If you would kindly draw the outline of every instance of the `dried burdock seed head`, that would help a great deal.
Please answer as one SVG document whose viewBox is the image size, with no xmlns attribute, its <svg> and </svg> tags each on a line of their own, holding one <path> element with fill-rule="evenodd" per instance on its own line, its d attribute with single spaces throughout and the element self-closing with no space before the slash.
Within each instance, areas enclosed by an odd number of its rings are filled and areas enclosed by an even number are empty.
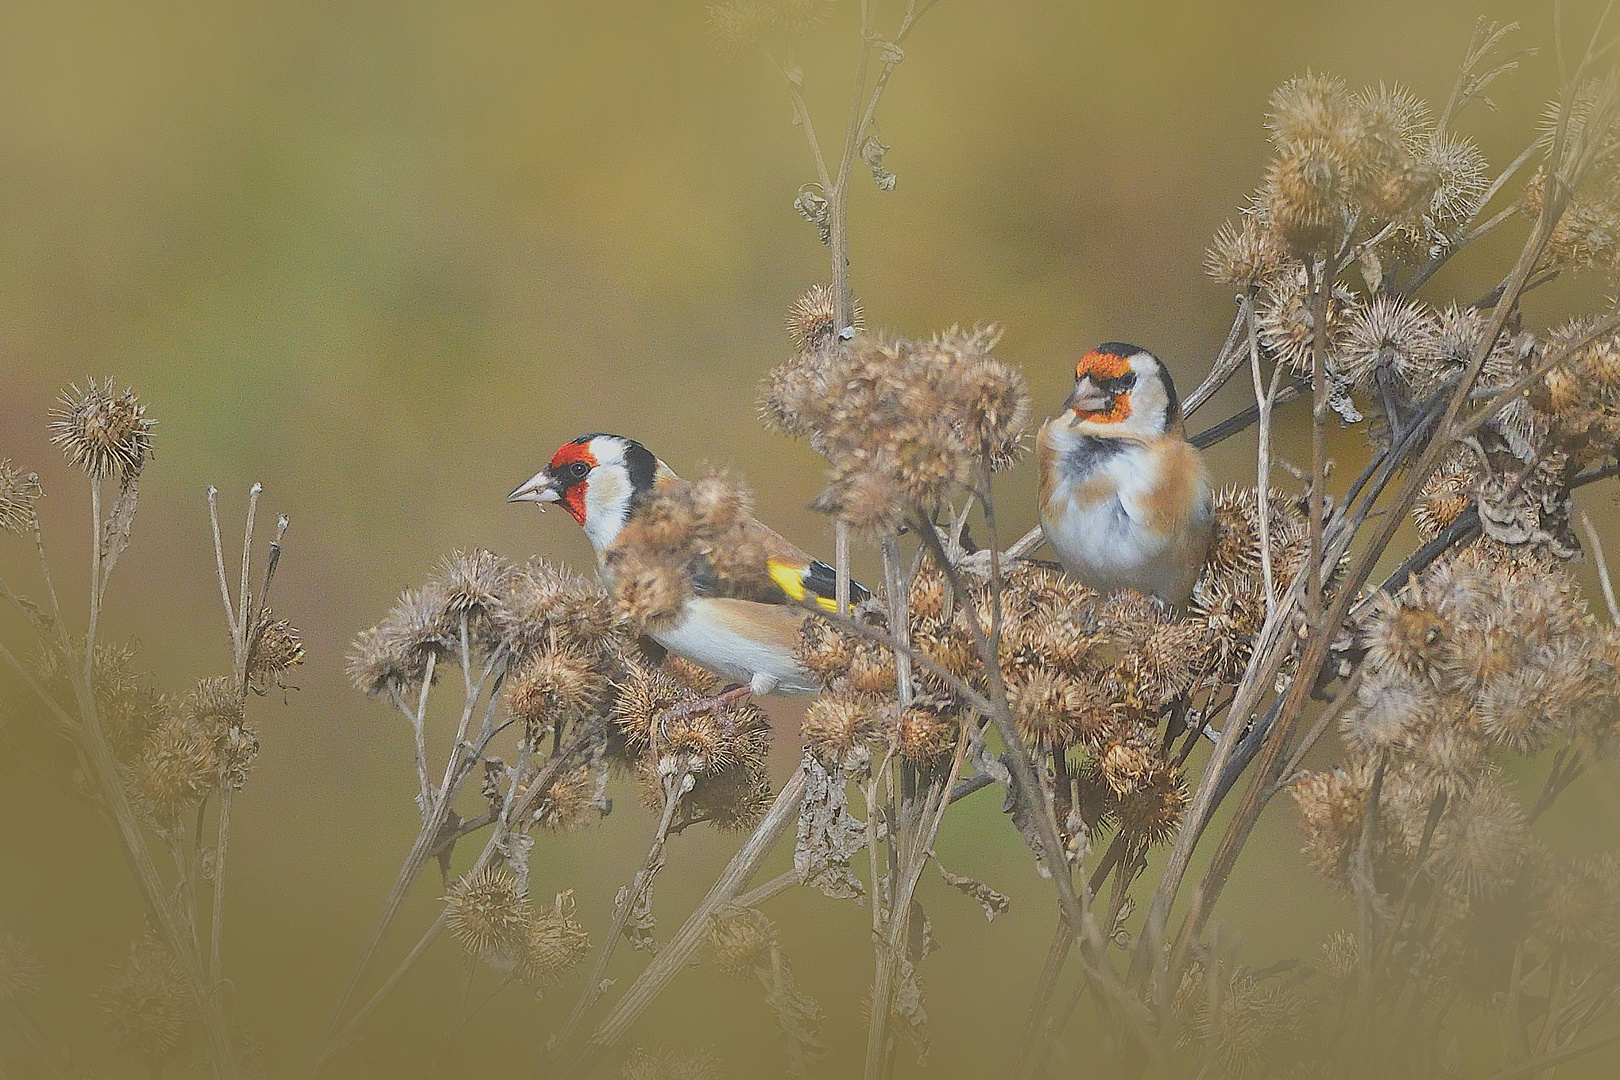
<svg viewBox="0 0 1620 1080">
<path fill-rule="evenodd" d="M 213 733 L 183 721 L 180 717 L 170 717 L 148 736 L 133 768 L 136 785 L 151 805 L 156 816 L 165 823 L 174 821 L 185 811 L 194 807 L 218 784 L 221 761 L 215 749 L 219 742 Z"/>
<path fill-rule="evenodd" d="M 1486 679 L 1479 693 L 1477 704 L 1477 715 L 1482 732 L 1493 744 L 1520 754 L 1535 754 L 1559 727 L 1560 716 L 1555 707 L 1567 691 L 1557 686 L 1546 669 L 1526 665 L 1515 670 L 1499 672 Z"/>
<path fill-rule="evenodd" d="M 156 422 L 146 417 L 145 406 L 138 403 L 132 390 L 117 392 L 111 378 L 102 383 L 89 379 L 84 390 L 73 384 L 61 393 L 58 408 L 52 411 L 52 442 L 61 448 L 70 466 L 93 478 L 104 478 L 116 474 L 127 481 L 139 475 L 153 446 L 152 435 Z"/>
<path fill-rule="evenodd" d="M 305 659 L 305 652 L 299 631 L 287 619 L 274 619 L 272 610 L 266 608 L 263 613 L 263 628 L 252 648 L 248 674 L 251 686 L 259 693 L 267 693 L 271 685 L 284 686 L 282 679 L 292 669 L 302 665 Z"/>
<path fill-rule="evenodd" d="M 832 8 L 833 0 L 770 0 L 770 10 L 775 23 L 791 34 L 797 35 L 805 33 L 820 23 Z"/>
<path fill-rule="evenodd" d="M 1450 626 L 1433 599 L 1422 591 L 1409 586 L 1396 597 L 1382 592 L 1376 598 L 1362 635 L 1372 670 L 1397 671 L 1412 679 L 1425 680 L 1438 684 Z"/>
<path fill-rule="evenodd" d="M 802 722 L 801 731 L 805 743 L 820 760 L 829 763 L 840 762 L 858 748 L 871 749 L 881 744 L 883 733 L 876 711 L 866 698 L 851 694 L 828 692 L 815 699 L 807 709 Z"/>
<path fill-rule="evenodd" d="M 771 26 L 773 13 L 768 5 L 761 0 L 726 0 L 707 9 L 707 22 L 710 41 L 718 51 L 727 56 L 740 57 L 758 45 Z"/>
<path fill-rule="evenodd" d="M 1421 732 L 1439 704 L 1439 694 L 1431 682 L 1391 669 L 1374 666 L 1368 661 L 1366 675 L 1356 693 L 1356 704 L 1341 721 L 1341 730 L 1347 742 L 1366 753 L 1408 746 Z"/>
<path fill-rule="evenodd" d="M 847 672 L 856 652 L 854 639 L 840 632 L 821 620 L 809 619 L 802 624 L 801 642 L 796 654 L 807 669 L 825 684 L 829 684 Z"/>
<path fill-rule="evenodd" d="M 181 715 L 188 726 L 215 739 L 222 738 L 230 728 L 239 727 L 243 721 L 243 706 L 240 698 L 227 677 L 211 677 L 199 681 L 196 685 L 180 702 Z"/>
<path fill-rule="evenodd" d="M 1270 99 L 1271 111 L 1266 121 L 1274 143 L 1281 150 L 1309 141 L 1343 141 L 1352 116 L 1352 102 L 1344 83 L 1336 77 L 1308 73 L 1283 83 L 1273 91 Z"/>
<path fill-rule="evenodd" d="M 425 675 L 429 656 L 444 660 L 458 646 L 445 619 L 447 597 L 441 586 L 431 582 L 421 590 L 406 590 L 382 622 L 357 637 L 347 662 L 348 674 L 358 689 L 371 696 L 382 696 L 394 691 L 407 692 L 419 687 Z"/>
<path fill-rule="evenodd" d="M 1264 194 L 1268 216 L 1280 239 L 1290 252 L 1297 254 L 1312 252 L 1337 239 L 1347 225 L 1347 204 L 1352 194 L 1351 164 L 1335 144 L 1318 138 L 1288 145 L 1268 169 Z"/>
<path fill-rule="evenodd" d="M 1475 713 L 1468 703 L 1449 697 L 1442 697 L 1437 708 L 1426 723 L 1412 733 L 1408 752 L 1412 754 L 1414 766 L 1413 780 L 1428 791 L 1453 797 L 1472 791 L 1492 767 Z"/>
<path fill-rule="evenodd" d="M 1432 179 L 1433 187 L 1428 209 L 1429 214 L 1440 224 L 1465 221 L 1479 209 L 1480 201 L 1488 187 L 1488 164 L 1484 155 L 1469 138 L 1447 134 L 1438 138 L 1427 137 L 1423 140 L 1422 159 L 1424 168 Z"/>
<path fill-rule="evenodd" d="M 893 651 L 871 642 L 862 641 L 857 648 L 848 670 L 849 686 L 854 690 L 867 694 L 884 696 L 893 695 L 896 691 L 896 670 Z"/>
<path fill-rule="evenodd" d="M 1351 96 L 1351 104 L 1354 110 L 1357 133 L 1360 139 L 1371 141 L 1385 154 L 1416 151 L 1424 145 L 1431 118 L 1427 104 L 1403 86 L 1380 84 L 1377 88 L 1367 87 Z"/>
<path fill-rule="evenodd" d="M 10 459 L 0 459 L 0 531 L 21 534 L 33 531 L 37 521 L 35 502 L 44 495 L 36 473 L 24 473 L 14 468 Z"/>
<path fill-rule="evenodd" d="M 726 1075 L 718 1058 L 705 1049 L 685 1055 L 671 1050 L 638 1048 L 631 1051 L 621 1064 L 620 1080 L 723 1080 Z"/>
<path fill-rule="evenodd" d="M 1178 770 L 1160 759 L 1148 773 L 1137 782 L 1130 791 L 1119 798 L 1114 808 L 1119 830 L 1138 851 L 1163 844 L 1173 837 L 1179 829 L 1189 803 L 1187 791 Z"/>
<path fill-rule="evenodd" d="M 836 339 L 843 328 L 837 324 L 837 299 L 833 287 L 828 284 L 816 284 L 795 300 L 787 315 L 786 326 L 789 335 L 801 352 L 810 352 L 827 347 Z M 852 327 L 858 331 L 863 327 L 863 313 L 860 303 L 852 300 Z"/>
<path fill-rule="evenodd" d="M 1213 644 L 1212 633 L 1207 623 L 1195 619 L 1169 623 L 1156 629 L 1128 661 L 1134 684 L 1143 702 L 1151 708 L 1163 707 L 1189 692 L 1206 669 Z"/>
<path fill-rule="evenodd" d="M 1477 477 L 1472 456 L 1465 451 L 1451 452 L 1425 484 L 1413 506 L 1412 515 L 1420 534 L 1425 542 L 1435 538 L 1448 527 L 1473 504 L 1473 490 Z"/>
<path fill-rule="evenodd" d="M 7 933 L 0 933 L 0 1009 L 14 1002 L 35 995 L 41 984 L 42 967 L 35 952 L 26 941 Z"/>
<path fill-rule="evenodd" d="M 1300 1024 L 1302 1005 L 1297 997 L 1273 983 L 1259 983 L 1247 971 L 1238 970 L 1227 979 L 1214 1002 L 1206 1001 L 1196 1027 L 1212 1059 L 1225 1076 L 1236 1077 L 1273 1074 Z"/>
<path fill-rule="evenodd" d="M 518 980 L 533 988 L 539 989 L 554 982 L 579 965 L 591 947 L 590 936 L 573 917 L 575 905 L 572 889 L 557 895 L 553 904 L 548 908 L 535 912 L 529 922 L 522 950 L 513 973 Z"/>
<path fill-rule="evenodd" d="M 897 754 L 913 766 L 934 766 L 955 744 L 960 725 L 954 718 L 942 714 L 933 704 L 919 700 L 915 705 L 900 712 L 892 730 L 892 736 Z"/>
<path fill-rule="evenodd" d="M 638 753 L 647 749 L 659 716 L 676 704 L 700 696 L 673 671 L 667 668 L 632 662 L 628 666 L 625 678 L 618 686 L 610 717 L 619 727 L 633 752 Z"/>
<path fill-rule="evenodd" d="M 1438 324 L 1433 314 L 1419 303 L 1394 296 L 1384 295 L 1352 309 L 1348 316 L 1333 359 L 1335 373 L 1363 390 L 1373 390 L 1381 371 L 1391 386 L 1406 388 L 1430 383 L 1442 362 L 1438 344 Z"/>
<path fill-rule="evenodd" d="M 1273 234 L 1264 228 L 1256 214 L 1245 213 L 1236 226 L 1229 222 L 1223 224 L 1206 254 L 1205 272 L 1218 283 L 1246 290 L 1258 291 L 1271 281 L 1281 269 L 1284 261 L 1284 253 Z"/>
<path fill-rule="evenodd" d="M 613 596 L 623 617 L 633 624 L 652 632 L 668 629 L 678 622 L 686 602 L 693 594 L 691 579 L 680 567 L 669 564 L 645 564 L 631 565 L 628 559 L 618 565 L 610 558 L 608 564 L 614 568 Z"/>
<path fill-rule="evenodd" d="M 776 929 L 770 920 L 758 909 L 729 906 L 720 909 L 710 918 L 708 940 L 717 964 L 721 970 L 732 976 L 744 977 L 752 973 L 756 965 L 764 958 L 776 940 Z"/>
<path fill-rule="evenodd" d="M 538 799 L 531 816 L 532 823 L 550 831 L 561 832 L 581 827 L 600 815 L 596 792 L 597 787 L 596 778 L 589 766 L 582 764 L 570 770 L 554 781 L 550 789 Z"/>
<path fill-rule="evenodd" d="M 1282 272 L 1264 292 L 1258 305 L 1260 342 L 1268 352 L 1298 375 L 1309 376 L 1313 367 L 1315 334 L 1314 301 L 1308 289 L 1304 268 L 1296 263 Z M 1343 312 L 1352 301 L 1351 294 L 1335 283 L 1327 305 L 1326 334 L 1325 345 L 1327 354 L 1333 352 L 1343 325 Z"/>
<path fill-rule="evenodd" d="M 494 628 L 496 615 L 505 607 L 514 572 L 513 567 L 503 558 L 483 548 L 470 552 L 456 551 L 441 562 L 436 577 L 445 594 L 447 622 L 454 628 L 464 616 L 468 620 L 470 632 L 482 635 L 486 628 Z"/>
<path fill-rule="evenodd" d="M 519 668 L 511 680 L 507 692 L 508 706 L 513 715 L 527 722 L 547 726 L 557 723 L 565 723 L 585 716 L 597 707 L 607 690 L 607 678 L 598 668 L 593 657 L 574 645 L 565 645 L 556 649 L 534 652 Z"/>
<path fill-rule="evenodd" d="M 1358 973 L 1359 946 L 1355 935 L 1341 928 L 1333 932 L 1321 945 L 1322 973 L 1335 983 L 1343 984 Z"/>
<path fill-rule="evenodd" d="M 1553 862 L 1544 879 L 1538 882 L 1533 921 L 1535 931 L 1551 944 L 1567 947 L 1590 947 L 1599 943 L 1605 929 L 1613 922 L 1616 901 L 1608 883 L 1596 864 L 1581 860 Z"/>
<path fill-rule="evenodd" d="M 1076 716 L 1083 703 L 1082 691 L 1077 682 L 1068 676 L 1045 668 L 1034 668 L 1023 673 L 1008 688 L 1009 707 L 1025 741 L 1043 750 L 1059 750 L 1075 740 L 1076 734 Z"/>
<path fill-rule="evenodd" d="M 155 936 L 148 934 L 132 944 L 127 957 L 112 967 L 94 996 L 103 1013 L 113 1045 L 121 1051 L 154 1069 L 181 1048 L 196 1006 L 180 963 Z"/>
<path fill-rule="evenodd" d="M 1511 887 L 1526 850 L 1528 836 L 1524 813 L 1517 799 L 1495 780 L 1487 777 L 1447 811 L 1434 832 L 1431 848 L 1440 873 L 1460 892 L 1471 899 L 1489 898 Z"/>
<path fill-rule="evenodd" d="M 496 621 L 510 654 L 518 661 L 533 651 L 567 642 L 607 658 L 617 654 L 625 647 L 625 630 L 613 603 L 598 583 L 537 558 L 514 570 L 504 605 L 496 612 Z"/>
<path fill-rule="evenodd" d="M 1371 772 L 1364 764 L 1356 764 L 1347 769 L 1307 773 L 1292 786 L 1291 792 L 1301 815 L 1306 841 L 1304 851 L 1313 867 L 1331 881 L 1343 885 L 1349 882 L 1349 859 L 1359 841 L 1371 785 Z"/>
<path fill-rule="evenodd" d="M 504 869 L 487 867 L 456 882 L 444 899 L 446 927 L 468 953 L 488 963 L 509 968 L 526 944 L 531 917 L 528 897 L 516 878 Z"/>
<path fill-rule="evenodd" d="M 1098 758 L 1100 776 L 1117 797 L 1127 795 L 1152 778 L 1155 773 L 1166 767 L 1149 731 L 1136 731 L 1105 746 Z"/>
<path fill-rule="evenodd" d="M 694 816 L 710 822 L 717 829 L 733 831 L 751 827 L 757 823 L 770 803 L 772 794 L 769 778 L 762 765 L 747 767 L 735 765 L 719 772 L 698 777 L 686 800 Z"/>
</svg>

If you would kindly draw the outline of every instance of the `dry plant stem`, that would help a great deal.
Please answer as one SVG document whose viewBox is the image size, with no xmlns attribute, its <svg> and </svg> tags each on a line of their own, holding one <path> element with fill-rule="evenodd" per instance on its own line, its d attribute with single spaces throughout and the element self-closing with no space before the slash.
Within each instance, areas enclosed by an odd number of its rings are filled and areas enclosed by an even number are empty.
<svg viewBox="0 0 1620 1080">
<path fill-rule="evenodd" d="M 1524 1080 L 1538 1075 L 1558 1065 L 1584 1056 L 1596 1050 L 1620 1040 L 1620 1025 L 1572 1043 L 1561 1050 L 1501 1070 L 1490 1075 L 1486 1080 Z"/>
<path fill-rule="evenodd" d="M 1253 311 L 1252 296 L 1247 296 L 1243 306 L 1246 313 L 1247 338 L 1253 388 L 1259 412 L 1259 423 L 1257 457 L 1257 485 L 1262 579 L 1268 619 L 1275 619 L 1276 605 L 1270 530 L 1270 492 L 1271 448 L 1270 444 L 1272 412 L 1284 369 L 1282 363 L 1275 366 L 1269 388 L 1265 387 L 1262 375 L 1256 322 Z"/>
<path fill-rule="evenodd" d="M 887 1028 L 898 977 L 908 944 L 912 898 L 923 871 L 932 855 L 932 848 L 949 802 L 949 794 L 962 769 L 969 743 L 968 732 L 960 731 L 948 778 L 931 783 L 923 797 L 917 820 L 898 855 L 899 879 L 891 894 L 886 938 L 879 947 L 877 967 L 873 987 L 865 1067 L 866 1080 L 879 1080 L 889 1062 Z"/>
<path fill-rule="evenodd" d="M 436 845 L 455 795 L 482 750 L 465 742 L 472 714 L 498 661 L 493 658 L 485 667 L 477 683 L 472 682 L 468 655 L 466 625 L 462 619 L 462 648 L 464 679 L 468 694 L 458 726 L 457 737 L 448 756 L 444 779 L 401 867 L 328 1023 L 310 1077 L 314 1075 L 329 1056 L 340 1025 L 364 978 L 370 969 L 409 892 Z M 485 728 L 490 728 L 489 715 L 496 705 L 501 677 L 497 674 L 486 711 Z"/>
<path fill-rule="evenodd" d="M 709 920 L 718 909 L 733 902 L 785 832 L 795 823 L 808 786 L 804 770 L 800 767 L 783 786 L 768 812 L 694 911 L 597 1027 L 587 1042 L 556 1075 L 563 1080 L 585 1077 L 666 987 L 696 956 L 707 936 Z"/>
<path fill-rule="evenodd" d="M 629 887 L 616 907 L 609 935 L 603 943 L 587 980 L 563 1026 L 554 1038 L 547 1043 L 548 1055 L 565 1053 L 585 1016 L 599 999 L 603 991 L 602 983 L 608 966 L 627 925 L 632 908 L 644 893 L 662 866 L 662 854 L 676 810 L 685 794 L 691 772 L 684 770 L 664 778 L 664 804 L 661 818 L 646 856 Z"/>
<path fill-rule="evenodd" d="M 1208 374 L 1203 381 L 1182 403 L 1182 420 L 1188 418 L 1217 393 L 1242 365 L 1243 353 L 1236 346 L 1245 324 L 1253 320 L 1253 302 L 1252 295 L 1245 293 L 1237 296 L 1238 310 L 1229 333 Z"/>
<path fill-rule="evenodd" d="M 1333 283 L 1325 267 L 1319 268 L 1313 260 L 1307 263 L 1308 274 L 1313 278 L 1313 328 L 1312 372 L 1313 382 L 1312 443 L 1312 480 L 1309 495 L 1309 539 L 1306 618 L 1313 629 L 1319 629 L 1322 606 L 1323 576 L 1323 539 L 1326 462 L 1326 416 L 1328 409 L 1328 389 L 1325 362 L 1327 305 Z M 1263 528 L 1269 530 L 1269 521 L 1263 521 Z M 1261 477 L 1262 487 L 1269 478 Z"/>
<path fill-rule="evenodd" d="M 1582 528 L 1590 545 L 1597 572 L 1612 624 L 1620 627 L 1620 606 L 1617 601 L 1608 566 L 1598 532 L 1586 512 L 1582 511 L 1580 515 Z"/>
</svg>

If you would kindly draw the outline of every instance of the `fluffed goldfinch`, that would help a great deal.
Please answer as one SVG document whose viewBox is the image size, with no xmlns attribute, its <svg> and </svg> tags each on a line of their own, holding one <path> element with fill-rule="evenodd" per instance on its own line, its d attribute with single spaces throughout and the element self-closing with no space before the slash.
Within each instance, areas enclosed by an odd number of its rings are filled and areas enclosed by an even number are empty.
<svg viewBox="0 0 1620 1080">
<path fill-rule="evenodd" d="M 734 533 L 744 539 L 737 550 L 715 558 L 694 545 L 674 553 L 692 590 L 673 617 L 649 628 L 649 635 L 670 652 L 750 688 L 753 693 L 814 693 L 822 687 L 794 656 L 807 612 L 799 605 L 807 601 L 835 611 L 836 572 L 749 516 Z M 510 502 L 559 503 L 583 528 L 594 549 L 603 578 L 612 586 L 616 568 L 637 554 L 624 546 L 645 542 L 651 530 L 633 528 L 640 520 L 655 495 L 666 493 L 686 483 L 640 443 L 618 435 L 597 433 L 580 436 L 559 448 L 546 467 L 507 496 Z M 852 603 L 867 599 L 867 590 L 851 582 Z M 681 535 L 677 529 L 659 535 Z"/>
<path fill-rule="evenodd" d="M 1076 366 L 1076 383 L 1061 415 L 1043 424 L 1037 442 L 1040 517 L 1043 534 L 1067 572 L 1101 593 L 1129 587 L 1178 607 L 1185 604 L 1207 556 L 1213 519 L 1209 477 L 1199 451 L 1185 440 L 1178 396 L 1168 370 L 1153 354 L 1135 345 L 1110 341 L 1085 354 Z"/>
</svg>

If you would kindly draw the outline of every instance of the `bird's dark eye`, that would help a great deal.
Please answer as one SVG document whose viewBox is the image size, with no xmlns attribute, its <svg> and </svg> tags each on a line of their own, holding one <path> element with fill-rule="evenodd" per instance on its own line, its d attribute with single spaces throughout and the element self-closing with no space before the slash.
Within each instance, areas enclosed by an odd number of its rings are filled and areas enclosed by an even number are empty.
<svg viewBox="0 0 1620 1080">
<path fill-rule="evenodd" d="M 570 472 L 575 478 L 583 478 L 589 470 L 589 466 L 584 462 L 580 461 L 576 461 L 570 467 Z"/>
<path fill-rule="evenodd" d="M 1106 389 L 1112 393 L 1121 393 L 1130 390 L 1136 381 L 1136 376 L 1134 372 L 1129 372 L 1123 375 L 1107 380 L 1105 384 Z"/>
</svg>

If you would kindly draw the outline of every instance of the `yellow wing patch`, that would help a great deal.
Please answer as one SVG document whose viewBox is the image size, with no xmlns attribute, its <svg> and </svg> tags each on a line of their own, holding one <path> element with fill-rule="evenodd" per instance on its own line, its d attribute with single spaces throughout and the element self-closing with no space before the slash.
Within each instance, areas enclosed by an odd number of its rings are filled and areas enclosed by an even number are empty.
<svg viewBox="0 0 1620 1080">
<path fill-rule="evenodd" d="M 767 564 L 769 575 L 788 597 L 797 602 L 802 602 L 813 594 L 805 586 L 803 569 L 782 560 L 768 559 Z M 813 599 L 822 609 L 832 612 L 837 611 L 837 604 L 835 599 L 814 594 Z"/>
</svg>

